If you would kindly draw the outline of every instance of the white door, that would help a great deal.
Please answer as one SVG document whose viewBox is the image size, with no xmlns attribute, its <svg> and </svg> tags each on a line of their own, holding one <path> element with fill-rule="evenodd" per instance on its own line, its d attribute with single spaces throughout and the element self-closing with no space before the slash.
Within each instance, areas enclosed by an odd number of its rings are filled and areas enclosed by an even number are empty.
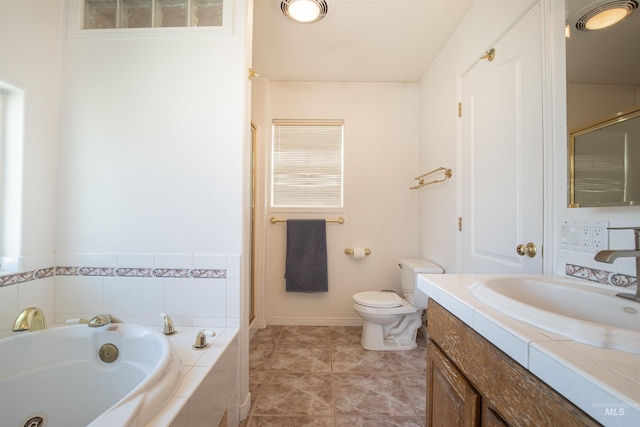
<svg viewBox="0 0 640 427">
<path fill-rule="evenodd" d="M 461 273 L 542 273 L 541 249 L 543 236 L 543 153 L 541 23 L 539 1 L 494 45 L 495 53 L 493 60 L 481 59 L 461 78 L 461 218 Z M 532 258 L 533 250 L 519 256 L 516 249 L 519 244 L 523 253 L 529 242 L 538 250 Z"/>
</svg>

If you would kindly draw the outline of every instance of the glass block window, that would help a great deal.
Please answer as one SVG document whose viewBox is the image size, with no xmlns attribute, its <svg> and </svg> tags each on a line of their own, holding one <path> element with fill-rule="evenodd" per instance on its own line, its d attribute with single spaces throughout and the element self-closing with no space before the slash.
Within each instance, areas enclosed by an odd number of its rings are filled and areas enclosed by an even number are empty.
<svg viewBox="0 0 640 427">
<path fill-rule="evenodd" d="M 223 0 L 84 0 L 83 19 L 83 29 L 138 28 L 185 27 L 214 27 L 223 25 Z"/>
<path fill-rule="evenodd" d="M 343 207 L 343 156 L 344 126 L 342 120 L 303 121 L 295 120 L 273 120 L 271 187 L 271 207 L 282 208 L 336 208 Z"/>
</svg>

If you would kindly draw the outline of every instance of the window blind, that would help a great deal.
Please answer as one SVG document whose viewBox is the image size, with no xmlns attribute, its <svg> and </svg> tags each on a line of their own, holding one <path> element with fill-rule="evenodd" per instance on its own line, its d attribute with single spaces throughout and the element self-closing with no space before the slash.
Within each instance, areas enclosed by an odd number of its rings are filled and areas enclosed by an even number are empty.
<svg viewBox="0 0 640 427">
<path fill-rule="evenodd" d="M 575 201 L 584 206 L 605 206 L 609 203 L 624 200 L 625 180 L 625 149 L 627 142 L 627 134 L 623 128 L 622 131 L 599 131 L 579 136 L 581 142 L 575 152 Z"/>
<path fill-rule="evenodd" d="M 334 208 L 343 206 L 343 120 L 323 120 L 319 121 L 309 120 L 273 120 L 273 126 L 271 207 L 315 207 Z"/>
</svg>

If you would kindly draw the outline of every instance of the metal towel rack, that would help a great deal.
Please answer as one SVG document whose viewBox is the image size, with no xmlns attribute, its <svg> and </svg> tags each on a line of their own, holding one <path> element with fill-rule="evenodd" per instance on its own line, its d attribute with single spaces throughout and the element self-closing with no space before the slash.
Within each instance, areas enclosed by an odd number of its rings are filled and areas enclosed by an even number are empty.
<svg viewBox="0 0 640 427">
<path fill-rule="evenodd" d="M 440 167 L 424 174 L 414 178 L 414 179 L 418 181 L 418 185 L 409 188 L 412 190 L 420 188 L 424 186 L 436 183 L 443 182 L 447 180 L 452 177 L 452 171 L 448 168 Z M 428 175 L 432 174 L 439 171 L 444 171 L 445 177 L 441 179 L 437 179 L 429 182 L 425 182 L 423 178 Z"/>
<path fill-rule="evenodd" d="M 333 220 L 326 220 L 326 222 L 331 223 L 333 223 L 344 224 L 345 220 L 344 217 L 338 217 L 337 219 Z M 271 217 L 270 219 L 270 223 L 273 224 L 288 221 L 285 219 L 278 219 L 274 217 Z"/>
</svg>

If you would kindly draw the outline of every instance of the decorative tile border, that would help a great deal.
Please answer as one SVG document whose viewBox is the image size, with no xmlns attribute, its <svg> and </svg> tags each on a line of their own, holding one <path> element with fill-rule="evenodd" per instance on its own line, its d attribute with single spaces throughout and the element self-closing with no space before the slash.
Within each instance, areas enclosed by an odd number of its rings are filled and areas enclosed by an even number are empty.
<svg viewBox="0 0 640 427">
<path fill-rule="evenodd" d="M 637 278 L 632 276 L 601 270 L 584 267 L 571 264 L 566 264 L 565 269 L 565 273 L 569 276 L 596 282 L 598 283 L 620 287 L 629 287 L 637 284 Z"/>
<path fill-rule="evenodd" d="M 32 271 L 0 276 L 0 287 L 18 284 L 48 277 L 63 276 L 113 277 L 127 277 L 146 278 L 150 277 L 167 278 L 217 278 L 226 279 L 227 275 L 227 270 L 223 269 L 200 269 L 138 268 L 88 267 L 53 267 Z"/>
</svg>

